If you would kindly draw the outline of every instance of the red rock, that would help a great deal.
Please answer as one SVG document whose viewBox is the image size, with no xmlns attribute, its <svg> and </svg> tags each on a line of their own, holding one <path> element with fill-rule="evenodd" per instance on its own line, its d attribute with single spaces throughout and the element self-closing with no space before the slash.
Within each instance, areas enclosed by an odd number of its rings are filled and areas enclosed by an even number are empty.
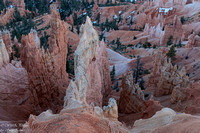
<svg viewBox="0 0 200 133">
<path fill-rule="evenodd" d="M 197 35 L 193 33 L 194 34 L 191 34 L 188 38 L 189 40 L 186 46 L 186 48 L 189 48 L 196 47 L 200 46 L 200 36 Z"/>
<path fill-rule="evenodd" d="M 177 16 L 175 16 L 172 24 L 170 24 L 166 26 L 165 27 L 164 35 L 161 41 L 162 46 L 163 45 L 167 45 L 167 42 L 170 36 L 174 37 L 173 38 L 173 42 L 178 43 L 179 40 L 181 40 L 182 34 L 183 33 L 182 24 L 179 17 Z"/>
<path fill-rule="evenodd" d="M 49 108 L 53 110 L 54 112 L 59 111 L 62 107 L 65 90 L 68 84 L 68 75 L 66 72 L 66 68 L 67 46 L 67 39 L 66 34 L 67 30 L 64 23 L 60 20 L 58 12 L 53 12 L 51 22 L 50 21 L 51 29 L 51 33 L 48 41 L 49 45 L 49 49 L 45 53 L 44 49 L 40 49 L 38 42 L 34 40 L 35 36 L 34 33 L 30 33 L 30 34 L 26 36 L 22 35 L 22 44 L 21 53 L 20 57 L 22 62 L 22 66 L 27 70 L 29 79 L 30 87 L 34 96 L 34 103 L 35 107 L 39 112 Z"/>
<path fill-rule="evenodd" d="M 54 132 L 73 132 L 96 133 L 100 131 L 103 132 L 119 132 L 128 133 L 128 129 L 123 126 L 120 122 L 114 121 L 110 121 L 107 119 L 103 119 L 99 117 L 85 111 L 84 111 L 80 113 L 64 113 L 55 118 L 55 114 L 53 117 L 52 114 L 48 115 L 47 114 L 46 120 L 44 120 L 45 116 L 42 120 L 41 117 L 31 116 L 30 115 L 29 122 L 24 127 L 24 131 L 27 132 L 49 132 L 47 131 Z"/>
<path fill-rule="evenodd" d="M 122 82 L 122 90 L 120 93 L 120 97 L 118 107 L 119 105 L 119 114 L 120 112 L 119 119 L 120 121 L 124 122 L 129 125 L 133 124 L 134 121 L 141 118 L 149 118 L 155 114 L 156 112 L 157 111 L 162 109 L 162 106 L 157 102 L 153 100 L 145 100 L 144 97 L 144 93 L 138 85 L 133 83 L 133 78 L 132 73 L 125 74 L 127 75 L 123 77 Z"/>
</svg>

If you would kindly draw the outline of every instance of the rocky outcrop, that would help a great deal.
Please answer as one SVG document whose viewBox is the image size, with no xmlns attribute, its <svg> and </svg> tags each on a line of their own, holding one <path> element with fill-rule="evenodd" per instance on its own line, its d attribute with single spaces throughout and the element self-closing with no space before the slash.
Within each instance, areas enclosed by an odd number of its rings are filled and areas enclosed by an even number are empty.
<svg viewBox="0 0 200 133">
<path fill-rule="evenodd" d="M 24 131 L 27 132 L 62 132 L 60 131 L 67 132 L 77 132 L 96 133 L 100 131 L 101 132 L 120 132 L 127 133 L 129 132 L 128 129 L 119 122 L 117 121 L 111 121 L 107 119 L 103 119 L 100 117 L 94 115 L 94 112 L 89 112 L 80 110 L 83 112 L 77 113 L 65 113 L 57 115 L 53 114 L 49 111 L 42 115 L 36 117 L 36 116 L 31 115 L 29 119 L 29 122 L 25 125 L 24 126 Z"/>
<path fill-rule="evenodd" d="M 6 31 L 2 33 L 2 37 L 6 47 L 7 51 L 9 55 L 9 57 L 11 57 L 12 49 L 12 44 L 10 34 L 8 31 Z"/>
<path fill-rule="evenodd" d="M 22 66 L 27 70 L 30 85 L 30 89 L 34 97 L 34 104 L 38 113 L 49 108 L 55 112 L 59 111 L 62 107 L 65 90 L 68 84 L 68 75 L 66 72 L 66 68 L 67 46 L 67 39 L 66 34 L 67 30 L 64 22 L 60 20 L 59 15 L 56 11 L 52 13 L 52 18 L 50 22 L 51 28 L 51 33 L 48 41 L 49 45 L 49 49 L 45 53 L 45 50 L 40 48 L 40 44 L 37 40 L 37 33 L 33 32 L 26 36 L 22 35 L 22 48 L 20 49 L 21 55 L 20 53 L 20 58 L 22 62 Z"/>
<path fill-rule="evenodd" d="M 27 119 L 30 114 L 34 113 L 33 104 L 33 97 L 28 87 L 29 81 L 28 83 L 28 78 L 26 70 L 21 66 L 21 62 L 15 61 L 11 61 L 13 62 L 9 63 L 9 55 L 7 51 L 6 47 L 2 39 L 0 39 L 0 89 L 0 112 L 2 115 L 0 116 L 0 120 L 9 121 L 16 121 L 23 120 Z"/>
<path fill-rule="evenodd" d="M 21 120 L 23 121 L 27 119 L 31 113 L 35 113 L 34 111 L 34 107 L 33 96 L 31 92 L 31 90 L 29 90 L 29 84 L 27 72 L 21 65 L 21 62 L 16 61 L 12 61 L 12 63 L 8 63 L 8 64 L 3 66 L 0 70 L 0 86 L 1 90 L 0 91 L 0 112 L 2 115 L 0 116 L 0 120 L 9 121 L 17 121 Z"/>
<path fill-rule="evenodd" d="M 74 65 L 75 75 L 75 81 L 71 81 L 68 88 L 67 89 L 65 100 L 65 107 L 68 108 L 72 106 L 71 102 L 78 101 L 80 105 L 81 104 L 95 104 L 93 105 L 102 107 L 103 97 L 104 94 L 109 92 L 110 88 L 111 89 L 110 85 L 109 64 L 107 57 L 105 46 L 103 43 L 99 44 L 99 41 L 97 32 L 95 31 L 89 18 L 87 18 L 85 25 L 81 25 L 80 36 L 81 36 L 79 44 L 74 54 L 75 66 Z M 69 96 L 70 92 L 72 92 L 73 98 Z"/>
<path fill-rule="evenodd" d="M 199 47 L 200 45 L 200 36 L 199 36 L 194 33 L 192 34 L 187 38 L 189 39 L 187 44 L 186 47 L 186 48 Z"/>
<path fill-rule="evenodd" d="M 5 45 L 2 39 L 0 37 L 0 68 L 5 65 L 9 63 L 9 56 Z"/>
<path fill-rule="evenodd" d="M 126 114 L 142 112 L 146 109 L 146 105 L 144 99 L 144 94 L 138 84 L 134 84 L 133 79 L 132 73 L 130 72 L 123 77 L 122 82 L 122 91 L 120 92 L 119 107 L 119 112 L 122 113 L 128 113 Z"/>
<path fill-rule="evenodd" d="M 118 109 L 117 104 L 115 99 L 111 98 L 110 97 L 108 104 L 108 106 L 104 106 L 103 109 L 103 115 L 104 117 L 109 119 L 112 120 L 116 120 L 117 122 L 118 118 Z"/>
<path fill-rule="evenodd" d="M 145 35 L 149 36 L 149 39 L 158 39 L 159 41 L 157 43 L 158 45 L 162 45 L 160 41 L 160 38 L 162 38 L 164 35 L 164 31 L 162 31 L 162 27 L 160 23 L 155 27 L 156 26 L 150 26 L 148 23 L 145 25 L 144 34 Z"/>
<path fill-rule="evenodd" d="M 200 119 L 198 117 L 186 114 L 176 114 L 176 112 L 169 108 L 163 108 L 162 110 L 157 112 L 154 116 L 148 119 L 144 119 L 139 120 L 134 123 L 134 127 L 131 131 L 131 132 L 138 133 L 149 132 L 156 133 L 167 132 L 165 131 L 172 133 L 181 133 L 189 131 L 190 132 L 194 133 L 199 131 L 200 129 L 197 125 L 200 123 Z"/>
<path fill-rule="evenodd" d="M 156 89 L 155 90 L 154 95 L 157 96 L 167 95 L 172 93 L 173 89 L 178 88 L 182 88 L 187 87 L 190 83 L 189 77 L 186 75 L 186 71 L 184 67 L 179 67 L 176 65 L 172 65 L 171 60 L 172 59 L 167 59 L 167 57 L 163 58 L 161 52 L 158 52 L 155 57 L 153 73 L 151 74 L 150 81 L 150 85 L 151 83 L 155 84 Z"/>
<path fill-rule="evenodd" d="M 5 10 L 1 12 L 0 19 L 0 23 L 3 27 L 4 26 L 8 23 L 9 23 L 9 21 L 14 19 L 15 8 L 11 8 L 7 8 L 5 12 Z M 24 0 L 11 0 L 6 2 L 10 3 L 9 2 L 11 3 L 13 7 L 17 7 L 16 8 L 18 12 L 19 10 L 20 16 L 25 16 L 27 12 L 28 13 L 31 13 L 27 10 L 25 10 L 25 5 Z"/>
<path fill-rule="evenodd" d="M 133 124 L 135 120 L 143 118 L 148 118 L 154 115 L 156 111 L 160 110 L 162 107 L 159 103 L 151 99 L 147 100 L 146 101 L 144 97 L 144 93 L 141 89 L 138 84 L 134 84 L 133 81 L 133 79 L 132 72 L 128 72 L 122 79 L 122 83 L 121 88 L 122 86 L 122 90 L 120 93 L 120 98 L 118 103 L 119 111 L 119 121 L 121 121 L 127 124 L 127 125 L 131 125 Z"/>
<path fill-rule="evenodd" d="M 170 24 L 165 26 L 165 29 L 163 38 L 161 38 L 161 43 L 164 47 L 164 44 L 166 47 L 167 43 L 167 42 L 171 35 L 173 37 L 172 41 L 175 43 L 178 43 L 179 39 L 180 41 L 183 33 L 183 31 L 182 24 L 179 17 L 175 15 L 173 22 Z"/>
</svg>

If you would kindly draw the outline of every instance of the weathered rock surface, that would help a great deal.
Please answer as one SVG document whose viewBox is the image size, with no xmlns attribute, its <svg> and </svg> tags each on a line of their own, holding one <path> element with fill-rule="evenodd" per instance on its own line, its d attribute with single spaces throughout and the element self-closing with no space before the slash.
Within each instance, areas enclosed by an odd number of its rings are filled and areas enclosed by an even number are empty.
<svg viewBox="0 0 200 133">
<path fill-rule="evenodd" d="M 11 57 L 12 49 L 12 44 L 10 34 L 8 31 L 6 31 L 2 33 L 2 38 L 5 44 L 9 57 Z"/>
<path fill-rule="evenodd" d="M 1 87 L 0 94 L 0 114 L 1 112 L 0 120 L 11 121 L 15 121 L 24 120 L 28 118 L 28 116 L 32 113 L 34 113 L 33 96 L 31 93 L 31 90 L 29 90 L 29 86 L 28 77 L 26 70 L 22 67 L 20 62 L 12 62 L 12 64 L 10 63 L 6 65 L 0 69 L 0 89 Z"/>
<path fill-rule="evenodd" d="M 154 83 L 156 87 L 154 95 L 157 96 L 167 95 L 172 93 L 173 89 L 178 88 L 183 88 L 187 87 L 190 83 L 189 77 L 187 76 L 186 75 L 186 71 L 184 67 L 179 67 L 176 65 L 173 66 L 171 62 L 171 59 L 167 59 L 167 57 L 163 58 L 161 52 L 158 52 L 155 57 L 154 64 L 154 69 L 152 75 L 151 73 L 150 83 Z"/>
<path fill-rule="evenodd" d="M 114 132 L 118 131 L 123 132 L 129 132 L 121 123 L 117 121 L 118 117 L 118 108 L 115 99 L 110 98 L 107 106 L 104 106 L 102 110 L 101 108 L 104 97 L 103 96 L 111 89 L 108 83 L 110 82 L 110 78 L 107 73 L 109 73 L 109 63 L 107 57 L 106 49 L 104 43 L 99 43 L 98 36 L 91 23 L 89 17 L 87 17 L 86 24 L 82 26 L 81 31 L 81 37 L 80 42 L 75 53 L 75 80 L 71 81 L 66 91 L 65 101 L 63 110 L 61 110 L 60 114 L 55 115 L 50 111 L 43 112 L 43 113 L 36 117 L 36 116 L 31 115 L 27 124 L 25 124 L 24 129 L 25 131 L 30 132 L 51 131 L 55 132 L 63 130 L 65 132 L 96 132 L 100 131 L 107 132 L 107 131 Z M 44 125 L 52 123 L 52 126 L 55 126 L 54 123 L 56 120 L 58 125 L 59 122 L 60 127 L 56 127 L 52 131 L 51 126 L 46 126 Z M 73 128 L 69 128 L 75 125 L 76 122 L 76 126 Z M 42 123 L 44 124 L 42 127 Z"/>
<path fill-rule="evenodd" d="M 200 45 L 200 36 L 197 35 L 193 33 L 194 34 L 191 34 L 188 38 L 189 40 L 186 46 L 186 48 L 199 47 Z"/>
<path fill-rule="evenodd" d="M 138 133 L 150 132 L 155 133 L 167 132 L 176 133 L 182 133 L 189 132 L 194 133 L 199 131 L 200 129 L 198 125 L 199 125 L 200 121 L 199 117 L 194 116 L 186 114 L 176 114 L 176 112 L 171 109 L 167 108 L 163 108 L 162 110 L 157 112 L 152 118 L 142 120 L 142 119 L 137 121 L 134 123 L 134 127 L 131 131 L 131 132 Z"/>
<path fill-rule="evenodd" d="M 9 56 L 5 45 L 2 39 L 0 37 L 0 68 L 5 65 L 9 63 Z"/>
<path fill-rule="evenodd" d="M 49 108 L 53 110 L 54 112 L 58 111 L 62 108 L 65 89 L 68 84 L 68 75 L 66 72 L 66 65 L 67 49 L 66 28 L 64 22 L 61 21 L 57 12 L 52 12 L 52 18 L 50 23 L 51 27 L 51 33 L 48 41 L 49 45 L 49 49 L 45 53 L 44 49 L 40 49 L 39 41 L 38 43 L 37 39 L 37 35 L 33 32 L 26 36 L 22 36 L 22 44 L 21 53 L 20 57 L 22 62 L 22 66 L 27 70 L 29 79 L 30 86 L 30 90 L 31 90 L 34 97 L 34 104 L 38 112 L 42 111 Z"/>
<path fill-rule="evenodd" d="M 165 26 L 165 29 L 163 38 L 160 40 L 162 40 L 161 43 L 164 47 L 164 44 L 166 47 L 167 43 L 167 42 L 170 36 L 171 36 L 174 38 L 172 39 L 174 43 L 178 43 L 179 39 L 180 41 L 183 33 L 183 31 L 182 24 L 179 17 L 175 15 L 174 19 L 172 23 Z"/>
<path fill-rule="evenodd" d="M 99 41 L 97 32 L 95 31 L 89 18 L 87 18 L 86 23 L 86 24 L 82 26 L 80 32 L 81 30 L 80 36 L 81 36 L 79 44 L 76 50 L 74 55 L 75 57 L 75 81 L 71 81 L 66 93 L 66 97 L 65 104 L 66 108 L 69 105 L 73 105 L 68 103 L 70 103 L 71 99 L 68 95 L 69 94 L 68 90 L 76 91 L 73 93 L 78 93 L 73 97 L 78 101 L 83 104 L 89 104 L 93 103 L 95 106 L 99 106 L 102 107 L 103 97 L 103 95 L 107 93 L 111 90 L 111 86 L 109 71 L 109 63 L 107 57 L 105 45 L 102 43 L 99 44 Z"/>
<path fill-rule="evenodd" d="M 141 89 L 138 84 L 135 84 L 134 85 L 132 72 L 127 73 L 122 79 L 122 90 L 120 93 L 120 97 L 118 106 L 120 115 L 119 116 L 119 120 L 124 122 L 129 125 L 132 125 L 135 120 L 142 118 L 148 118 L 154 115 L 156 111 L 160 110 L 162 107 L 159 103 L 152 100 L 145 100 L 144 96 L 144 92 Z"/>
<path fill-rule="evenodd" d="M 119 107 L 119 112 L 122 113 L 127 113 L 127 114 L 131 113 L 135 113 L 142 112 L 146 109 L 146 105 L 144 99 L 144 94 L 138 84 L 134 84 L 133 77 L 132 73 L 131 72 L 127 74 L 123 77 L 122 82 L 122 91 L 120 92 Z"/>
<path fill-rule="evenodd" d="M 24 127 L 24 130 L 27 132 L 70 132 L 74 133 L 75 132 L 94 133 L 98 133 L 99 131 L 104 132 L 120 132 L 127 133 L 129 132 L 128 129 L 123 126 L 120 122 L 116 121 L 111 121 L 107 119 L 103 119 L 99 117 L 94 115 L 94 113 L 90 113 L 86 111 L 83 111 L 79 113 L 65 113 L 61 114 L 57 117 L 49 112 L 46 116 L 47 117 L 43 116 L 43 118 L 34 116 L 30 116 L 29 121 Z M 29 128 L 28 126 L 29 124 Z"/>
</svg>

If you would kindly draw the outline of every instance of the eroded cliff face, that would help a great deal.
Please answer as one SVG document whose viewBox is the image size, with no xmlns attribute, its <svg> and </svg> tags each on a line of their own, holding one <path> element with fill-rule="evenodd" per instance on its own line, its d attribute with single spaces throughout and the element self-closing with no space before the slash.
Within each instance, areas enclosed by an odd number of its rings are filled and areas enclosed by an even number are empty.
<svg viewBox="0 0 200 133">
<path fill-rule="evenodd" d="M 36 117 L 31 115 L 28 122 L 24 127 L 25 131 L 31 131 L 35 132 L 42 131 L 50 131 L 49 125 L 48 127 L 41 126 L 41 122 L 45 125 L 54 122 L 60 119 L 63 119 L 59 122 L 62 127 L 55 128 L 53 131 L 58 131 L 62 128 L 63 131 L 76 132 L 83 131 L 87 132 L 108 131 L 108 126 L 110 132 L 114 132 L 118 131 L 125 132 L 129 132 L 121 123 L 117 121 L 118 117 L 118 109 L 117 104 L 115 99 L 111 98 L 108 101 L 108 105 L 102 108 L 102 103 L 107 95 L 104 97 L 103 95 L 107 94 L 111 88 L 108 84 L 110 82 L 110 78 L 107 73 L 109 73 L 109 62 L 108 62 L 106 49 L 104 43 L 99 43 L 99 39 L 97 34 L 92 25 L 91 21 L 88 16 L 86 22 L 81 28 L 81 37 L 80 42 L 76 50 L 74 55 L 75 59 L 75 79 L 70 81 L 68 88 L 66 89 L 66 93 L 64 107 L 59 114 L 54 114 L 50 111 L 43 112 L 43 113 Z M 68 128 L 76 124 L 74 123 L 78 123 L 78 127 L 72 128 Z M 91 123 L 99 123 L 96 125 L 91 124 Z M 71 117 L 67 120 L 66 117 Z M 67 123 L 72 123 L 69 125 L 65 123 Z"/>
<path fill-rule="evenodd" d="M 40 48 L 40 44 L 37 40 L 37 33 L 33 32 L 26 36 L 22 35 L 22 40 L 21 42 L 22 46 L 20 50 L 20 58 L 22 62 L 22 66 L 26 69 L 28 73 L 29 83 L 30 89 L 34 97 L 34 104 L 38 113 L 44 110 L 49 108 L 56 112 L 62 108 L 64 95 L 65 95 L 65 89 L 68 84 L 68 75 L 66 72 L 66 65 L 67 49 L 66 32 L 67 30 L 64 23 L 59 19 L 59 15 L 56 11 L 52 13 L 52 18 L 50 23 L 51 27 L 51 34 L 49 38 L 49 48 L 45 53 L 45 50 Z"/>
<path fill-rule="evenodd" d="M 28 78 L 26 70 L 21 66 L 21 62 L 17 61 L 13 61 L 9 64 L 9 55 L 7 51 L 6 47 L 3 41 L 3 39 L 0 39 L 0 89 L 0 111 L 1 115 L 0 117 L 0 121 L 18 121 L 22 120 L 27 119 L 30 114 L 33 113 L 33 107 L 34 109 L 33 102 L 33 97 L 30 90 L 28 88 Z"/>
</svg>

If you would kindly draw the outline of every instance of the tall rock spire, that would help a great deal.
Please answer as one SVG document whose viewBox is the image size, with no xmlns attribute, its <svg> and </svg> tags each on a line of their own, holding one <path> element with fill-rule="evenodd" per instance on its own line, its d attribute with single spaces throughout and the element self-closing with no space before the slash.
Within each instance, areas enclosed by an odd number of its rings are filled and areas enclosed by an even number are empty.
<svg viewBox="0 0 200 133">
<path fill-rule="evenodd" d="M 35 105 L 37 110 L 41 111 L 49 108 L 53 110 L 54 112 L 59 111 L 62 107 L 65 90 L 68 84 L 68 75 L 66 72 L 66 67 L 67 47 L 66 34 L 67 30 L 64 22 L 59 19 L 59 15 L 57 12 L 53 12 L 51 22 L 51 33 L 48 41 L 49 43 L 49 49 L 45 52 L 43 48 L 40 48 L 37 39 L 37 35 L 33 32 L 26 36 L 22 35 L 22 41 L 21 56 L 20 56 L 22 63 L 23 67 L 27 70 L 29 79 L 30 87 L 31 90 L 34 95 Z"/>
<path fill-rule="evenodd" d="M 111 84 L 109 72 L 109 64 L 104 43 L 100 43 L 99 40 L 98 35 L 96 31 L 93 27 L 91 21 L 89 17 L 87 17 L 85 25 L 81 26 L 81 36 L 79 44 L 75 52 L 74 56 L 75 64 L 74 68 L 75 72 L 75 81 L 71 81 L 71 82 L 67 90 L 65 100 L 65 106 L 66 108 L 70 108 L 72 104 L 70 103 L 75 102 L 75 101 L 81 105 L 82 104 L 93 104 L 101 107 L 104 100 L 104 94 L 110 90 L 111 90 Z M 72 99 L 70 95 L 68 94 L 73 94 L 73 98 Z M 73 92 L 75 93 L 68 93 L 70 92 L 74 91 Z"/>
</svg>

